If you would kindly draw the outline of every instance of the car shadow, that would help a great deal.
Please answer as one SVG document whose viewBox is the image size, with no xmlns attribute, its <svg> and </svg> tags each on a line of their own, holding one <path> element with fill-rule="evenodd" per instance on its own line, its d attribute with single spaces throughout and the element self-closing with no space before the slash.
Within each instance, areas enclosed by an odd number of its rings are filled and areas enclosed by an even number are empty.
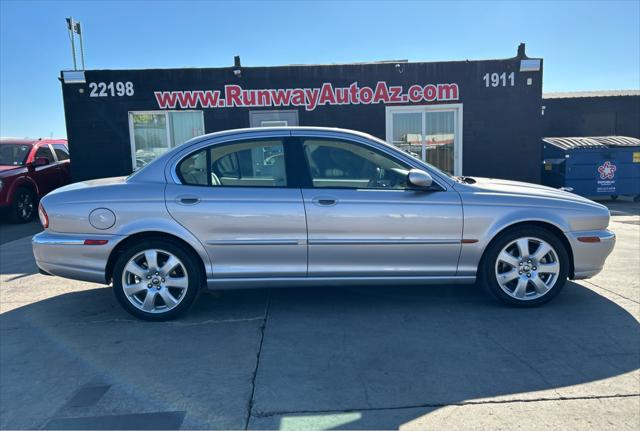
<svg viewBox="0 0 640 431">
<path fill-rule="evenodd" d="M 581 384 L 594 383 L 590 391 L 606 390 L 597 382 L 639 369 L 640 326 L 635 318 L 618 304 L 578 284 L 569 282 L 563 293 L 545 307 L 518 309 L 500 306 L 474 286 L 386 287 L 358 287 L 227 291 L 203 295 L 185 318 L 168 324 L 137 321 L 122 311 L 109 288 L 100 288 L 64 294 L 15 308 L 0 315 L 3 349 L 2 368 L 12 374 L 3 381 L 3 400 L 39 398 L 40 383 L 56 373 L 79 375 L 84 366 L 92 377 L 125 388 L 156 411 L 186 409 L 184 428 L 241 428 L 249 405 L 252 410 L 249 427 L 256 429 L 318 427 L 338 429 L 393 429 L 444 406 L 482 399 L 564 397 L 589 394 Z M 14 415 L 30 415 L 29 407 L 18 403 L 11 406 Z M 147 365 L 160 361 L 161 370 Z M 622 393 L 622 387 L 611 387 L 612 392 Z M 637 386 L 637 377 L 628 376 Z"/>
<path fill-rule="evenodd" d="M 0 215 L 0 245 L 28 236 L 32 236 L 42 231 L 42 227 L 40 223 L 37 219 L 27 223 L 18 224 L 10 222 L 6 215 Z"/>
<path fill-rule="evenodd" d="M 266 326 L 255 393 L 252 429 L 304 428 L 310 424 L 324 423 L 328 429 L 394 429 L 443 406 L 487 399 L 498 401 L 619 394 L 637 387 L 637 375 L 625 374 L 640 368 L 640 326 L 636 318 L 618 304 L 577 283 L 569 282 L 562 294 L 543 307 L 520 309 L 501 306 L 475 286 L 439 286 L 416 288 L 347 288 L 321 291 L 303 290 L 273 291 L 270 316 Z M 328 426 L 336 416 L 345 415 L 339 424 Z M 609 384 L 600 382 L 615 376 L 622 376 Z"/>
<path fill-rule="evenodd" d="M 4 244 L 0 244 L 0 277 L 2 282 L 7 282 L 32 275 L 38 273 L 38 269 L 35 262 L 31 246 L 31 237 L 23 237 Z"/>
</svg>

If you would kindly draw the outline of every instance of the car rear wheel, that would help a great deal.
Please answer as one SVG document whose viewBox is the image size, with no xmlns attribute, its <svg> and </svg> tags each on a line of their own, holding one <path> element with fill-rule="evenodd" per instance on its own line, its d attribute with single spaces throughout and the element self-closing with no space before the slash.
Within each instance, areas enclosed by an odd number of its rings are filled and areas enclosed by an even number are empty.
<svg viewBox="0 0 640 431">
<path fill-rule="evenodd" d="M 34 217 L 36 210 L 36 198 L 34 193 L 30 190 L 21 186 L 16 191 L 14 195 L 11 211 L 11 220 L 16 223 L 25 223 L 31 221 Z"/>
<path fill-rule="evenodd" d="M 552 233 L 544 229 L 536 227 L 526 227 L 513 230 L 502 235 L 490 245 L 483 260 L 483 274 L 484 284 L 495 297 L 506 304 L 523 307 L 536 306 L 547 302 L 557 295 L 566 283 L 569 270 L 569 258 L 563 243 Z"/>
<path fill-rule="evenodd" d="M 194 302 L 203 278 L 199 263 L 196 257 L 177 242 L 163 239 L 143 241 L 131 247 L 121 254 L 114 267 L 113 280 L 114 292 L 119 303 L 131 314 L 141 319 L 161 321 L 175 318 L 186 312 Z"/>
</svg>

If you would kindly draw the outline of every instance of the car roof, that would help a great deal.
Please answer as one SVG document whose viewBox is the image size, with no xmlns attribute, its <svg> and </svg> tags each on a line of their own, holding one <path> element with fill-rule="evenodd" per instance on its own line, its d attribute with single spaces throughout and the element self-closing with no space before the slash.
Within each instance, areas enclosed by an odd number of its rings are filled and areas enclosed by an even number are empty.
<svg viewBox="0 0 640 431">
<path fill-rule="evenodd" d="M 349 129 L 331 127 L 309 126 L 279 126 L 277 127 L 258 127 L 246 128 L 232 129 L 210 133 L 196 137 L 191 141 L 193 142 L 231 135 L 243 134 L 248 135 L 255 134 L 259 134 L 267 132 L 320 132 L 327 132 L 340 133 L 352 135 L 357 135 L 368 138 L 376 138 L 369 134 Z"/>
<path fill-rule="evenodd" d="M 0 144 L 13 144 L 32 145 L 40 143 L 67 144 L 67 140 L 59 138 L 22 138 L 4 137 L 0 137 Z"/>
</svg>

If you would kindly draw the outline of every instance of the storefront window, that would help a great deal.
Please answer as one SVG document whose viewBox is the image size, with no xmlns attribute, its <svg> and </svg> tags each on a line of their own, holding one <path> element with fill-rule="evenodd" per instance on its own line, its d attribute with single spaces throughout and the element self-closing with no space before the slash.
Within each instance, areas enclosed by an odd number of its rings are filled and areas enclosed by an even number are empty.
<svg viewBox="0 0 640 431">
<path fill-rule="evenodd" d="M 163 112 L 131 112 L 129 120 L 132 143 L 134 170 L 141 168 L 160 155 L 172 148 L 181 144 L 194 137 L 204 134 L 204 125 L 202 111 L 187 111 Z"/>
<path fill-rule="evenodd" d="M 167 133 L 166 114 L 132 114 L 133 131 L 135 148 L 135 156 L 136 164 L 134 168 L 140 168 L 155 158 L 169 149 L 169 145 Z"/>
<path fill-rule="evenodd" d="M 387 107 L 387 141 L 397 146 L 403 150 L 443 170 L 453 174 L 461 174 L 461 166 L 457 166 L 461 157 L 461 137 L 457 129 L 461 114 L 461 105 L 449 105 L 452 107 L 444 107 L 440 105 L 430 105 L 432 106 L 408 107 Z"/>
<path fill-rule="evenodd" d="M 450 173 L 454 173 L 454 158 L 455 112 L 451 111 L 438 111 L 434 112 L 425 112 L 426 120 L 425 153 L 424 160 L 429 163 L 441 169 Z"/>
<path fill-rule="evenodd" d="M 393 144 L 397 146 L 406 152 L 410 153 L 417 157 L 421 157 L 422 151 L 422 113 L 393 113 Z"/>
<path fill-rule="evenodd" d="M 171 125 L 172 137 L 172 142 L 173 146 L 180 145 L 192 138 L 204 134 L 204 128 L 202 112 L 196 112 L 188 111 L 186 112 L 170 112 L 169 115 Z"/>
</svg>

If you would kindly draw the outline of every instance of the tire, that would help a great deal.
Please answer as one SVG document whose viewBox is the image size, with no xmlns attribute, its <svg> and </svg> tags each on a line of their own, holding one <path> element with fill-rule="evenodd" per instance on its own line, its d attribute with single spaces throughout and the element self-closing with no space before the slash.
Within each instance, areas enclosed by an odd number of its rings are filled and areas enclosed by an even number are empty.
<svg viewBox="0 0 640 431">
<path fill-rule="evenodd" d="M 611 195 L 610 198 L 612 201 L 616 201 L 617 200 L 619 196 L 617 195 Z"/>
<path fill-rule="evenodd" d="M 489 246 L 485 252 L 480 269 L 483 285 L 494 297 L 503 303 L 517 307 L 529 307 L 541 305 L 553 299 L 562 289 L 566 283 L 569 272 L 569 255 L 562 241 L 554 234 L 543 228 L 532 226 L 516 228 L 498 236 Z M 526 247 L 530 250 L 521 256 L 520 250 Z M 551 248 L 545 254 L 547 247 Z"/>
<path fill-rule="evenodd" d="M 636 203 L 640 202 L 640 195 L 636 195 L 633 199 L 634 202 Z"/>
<path fill-rule="evenodd" d="M 175 241 L 159 238 L 157 239 L 148 239 L 133 244 L 121 254 L 114 265 L 113 280 L 114 293 L 118 301 L 125 310 L 137 318 L 152 321 L 164 321 L 177 318 L 189 310 L 196 298 L 204 276 L 199 258 L 192 251 Z"/>
<path fill-rule="evenodd" d="M 34 219 L 37 209 L 37 201 L 34 191 L 24 187 L 18 187 L 14 194 L 10 214 L 11 221 L 15 223 L 26 223 Z"/>
</svg>

